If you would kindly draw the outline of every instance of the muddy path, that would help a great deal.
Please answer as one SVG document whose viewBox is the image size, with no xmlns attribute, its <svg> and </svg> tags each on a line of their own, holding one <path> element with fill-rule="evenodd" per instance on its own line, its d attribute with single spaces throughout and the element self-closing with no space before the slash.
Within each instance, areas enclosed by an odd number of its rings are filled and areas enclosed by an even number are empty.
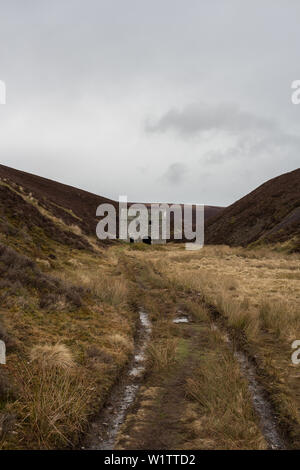
<svg viewBox="0 0 300 470">
<path fill-rule="evenodd" d="M 186 389 L 186 382 L 192 375 L 197 362 L 197 353 L 202 345 L 201 335 L 194 332 L 194 325 L 190 325 L 187 317 L 178 312 L 178 315 L 169 322 L 177 325 L 178 331 L 182 338 L 177 342 L 177 359 L 165 370 L 156 372 L 150 371 L 146 381 L 140 389 L 134 404 L 123 425 L 116 439 L 116 449 L 125 450 L 137 450 L 154 449 L 158 450 L 175 449 L 187 449 L 186 443 L 192 438 L 193 430 L 188 429 L 189 425 L 185 421 Z"/>
<path fill-rule="evenodd" d="M 279 428 L 274 411 L 259 380 L 255 364 L 227 329 L 225 321 L 212 306 L 205 304 L 201 294 L 188 293 L 161 285 L 156 272 L 145 281 L 145 272 L 134 266 L 133 282 L 139 287 L 139 300 L 146 308 L 139 310 L 139 324 L 133 357 L 119 381 L 113 388 L 108 401 L 92 424 L 82 445 L 84 449 L 106 450 L 119 449 L 244 449 L 285 449 L 286 445 Z M 154 362 L 145 375 L 146 351 L 155 350 Z M 199 386 L 198 395 L 191 398 L 187 383 L 194 387 Z M 165 353 L 176 342 L 172 357 L 168 357 Z M 153 325 L 151 325 L 147 311 L 151 314 Z M 155 360 L 161 363 L 155 371 Z M 225 369 L 221 362 L 225 358 Z"/>
<path fill-rule="evenodd" d="M 91 424 L 90 429 L 83 443 L 82 449 L 90 450 L 110 450 L 114 448 L 115 440 L 120 427 L 124 421 L 128 410 L 134 401 L 142 383 L 145 370 L 145 353 L 151 334 L 151 325 L 148 315 L 144 310 L 139 309 L 139 325 L 136 338 L 134 354 L 126 370 L 118 382 L 113 389 L 108 400 L 98 416 Z"/>
<path fill-rule="evenodd" d="M 169 321 L 177 325 L 181 339 L 178 345 L 181 350 L 177 358 L 177 362 L 170 370 L 165 372 L 164 377 L 155 377 L 149 380 L 140 390 L 135 401 L 134 411 L 126 420 L 121 433 L 117 436 L 116 448 L 123 449 L 145 449 L 149 448 L 162 449 L 185 449 L 196 448 L 201 440 L 193 439 L 198 433 L 194 431 L 194 427 L 200 422 L 198 418 L 191 420 L 192 412 L 189 417 L 186 411 L 190 405 L 186 398 L 187 391 L 186 383 L 194 374 L 199 362 L 199 351 L 204 350 L 207 346 L 206 330 L 192 321 L 179 310 L 176 317 Z M 243 351 L 239 350 L 229 336 L 225 329 L 221 330 L 213 321 L 210 326 L 211 330 L 219 332 L 223 337 L 222 341 L 226 343 L 225 348 L 232 352 L 234 360 L 237 364 L 241 375 L 247 383 L 251 404 L 257 416 L 257 423 L 266 444 L 263 448 L 272 449 L 285 449 L 286 445 L 278 427 L 272 407 L 264 390 L 258 381 L 255 368 Z"/>
<path fill-rule="evenodd" d="M 109 399 L 97 418 L 91 425 L 90 430 L 83 444 L 84 449 L 98 450 L 127 449 L 172 449 L 197 448 L 197 444 L 193 444 L 193 423 L 186 423 L 185 410 L 187 404 L 186 397 L 186 383 L 193 375 L 199 361 L 199 352 L 204 351 L 207 345 L 207 334 L 202 326 L 198 325 L 186 314 L 179 309 L 168 321 L 173 324 L 179 338 L 178 347 L 180 351 L 175 364 L 161 375 L 151 378 L 152 371 L 148 371 L 150 378 L 145 381 L 145 353 L 150 341 L 152 326 L 145 310 L 139 309 L 139 325 L 134 354 L 126 370 L 118 383 L 113 389 Z M 258 381 L 256 368 L 243 350 L 238 348 L 236 342 L 232 340 L 224 325 L 214 317 L 210 323 L 210 329 L 221 334 L 228 350 L 232 351 L 235 361 L 239 366 L 240 373 L 247 382 L 252 406 L 258 418 L 260 431 L 269 449 L 285 449 L 286 445 L 278 426 L 272 407 L 264 390 Z"/>
</svg>

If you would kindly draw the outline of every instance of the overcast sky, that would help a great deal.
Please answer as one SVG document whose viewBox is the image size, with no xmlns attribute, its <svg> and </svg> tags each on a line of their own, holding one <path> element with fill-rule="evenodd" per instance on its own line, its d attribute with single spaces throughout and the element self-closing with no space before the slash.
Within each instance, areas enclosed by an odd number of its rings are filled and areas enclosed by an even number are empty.
<svg viewBox="0 0 300 470">
<path fill-rule="evenodd" d="M 121 194 L 128 195 L 129 200 L 143 201 L 192 202 L 227 206 L 270 178 L 299 167 L 300 153 L 300 106 L 291 104 L 291 82 L 300 78 L 300 0 L 151 0 L 0 0 L 0 79 L 7 83 L 7 105 L 0 105 L 0 147 L 1 163 L 85 189 L 115 199 Z"/>
</svg>

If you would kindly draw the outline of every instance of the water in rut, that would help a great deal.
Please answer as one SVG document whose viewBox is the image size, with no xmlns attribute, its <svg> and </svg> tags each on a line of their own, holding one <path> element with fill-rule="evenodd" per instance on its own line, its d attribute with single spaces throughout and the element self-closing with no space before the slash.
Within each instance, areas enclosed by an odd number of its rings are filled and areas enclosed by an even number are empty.
<svg viewBox="0 0 300 470">
<path fill-rule="evenodd" d="M 114 388 L 110 397 L 110 403 L 107 404 L 97 419 L 92 425 L 84 446 L 85 449 L 102 450 L 110 450 L 114 448 L 115 440 L 120 427 L 125 419 L 127 410 L 134 401 L 139 388 L 143 379 L 143 373 L 145 369 L 145 351 L 150 337 L 151 329 L 151 324 L 146 312 L 140 310 L 139 315 L 140 323 L 134 356 L 130 363 L 126 373 L 119 383 Z"/>
<path fill-rule="evenodd" d="M 259 417 L 262 431 L 265 438 L 271 449 L 284 449 L 285 445 L 277 429 L 277 425 L 273 415 L 272 408 L 266 397 L 263 389 L 259 384 L 256 378 L 256 372 L 254 367 L 244 353 L 240 351 L 235 351 L 235 356 L 240 364 L 241 370 L 248 381 L 250 391 L 252 396 L 253 406 Z"/>
<path fill-rule="evenodd" d="M 239 350 L 234 347 L 234 354 L 240 366 L 241 372 L 248 381 L 248 385 L 252 398 L 253 406 L 260 419 L 261 430 L 268 444 L 271 449 L 284 449 L 285 445 L 283 440 L 280 435 L 277 428 L 277 424 L 273 416 L 272 408 L 261 385 L 258 382 L 255 368 L 251 363 L 247 356 L 243 351 Z M 223 331 L 227 343 L 233 345 L 232 341 L 227 333 Z M 212 329 L 219 330 L 218 326 L 216 324 L 212 324 Z"/>
</svg>

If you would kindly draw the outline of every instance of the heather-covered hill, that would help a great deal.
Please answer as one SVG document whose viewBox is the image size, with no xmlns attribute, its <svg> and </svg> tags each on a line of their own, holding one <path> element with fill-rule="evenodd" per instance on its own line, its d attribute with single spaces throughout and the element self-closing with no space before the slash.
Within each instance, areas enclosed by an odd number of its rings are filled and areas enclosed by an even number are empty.
<svg viewBox="0 0 300 470">
<path fill-rule="evenodd" d="M 63 220 L 68 225 L 74 224 L 80 227 L 83 232 L 88 235 L 95 234 L 95 228 L 97 223 L 96 214 L 96 209 L 100 203 L 109 203 L 117 205 L 114 201 L 71 186 L 67 185 L 45 178 L 1 165 L 0 166 L 0 180 L 7 183 L 18 191 L 36 200 L 39 204 L 56 217 Z"/>
<path fill-rule="evenodd" d="M 263 184 L 249 194 L 225 209 L 219 214 L 208 222 L 206 226 L 206 236 L 205 240 L 206 244 L 226 244 L 235 246 L 240 245 L 245 246 L 255 242 L 268 242 L 272 243 L 281 242 L 286 242 L 293 239 L 295 249 L 299 250 L 300 222 L 300 168 L 272 179 Z"/>
<path fill-rule="evenodd" d="M 96 208 L 103 203 L 109 203 L 115 206 L 118 219 L 118 202 L 77 188 L 35 175 L 0 165 L 0 235 L 14 236 L 18 234 L 30 233 L 34 246 L 38 248 L 41 244 L 45 245 L 41 239 L 46 238 L 55 242 L 65 244 L 78 249 L 87 248 L 91 240 L 96 240 L 95 232 L 98 220 L 96 216 Z M 219 213 L 224 208 L 215 206 L 205 206 L 205 221 Z M 28 251 L 28 244 L 29 236 L 24 246 L 24 250 Z M 106 245 L 107 241 L 100 243 Z"/>
</svg>

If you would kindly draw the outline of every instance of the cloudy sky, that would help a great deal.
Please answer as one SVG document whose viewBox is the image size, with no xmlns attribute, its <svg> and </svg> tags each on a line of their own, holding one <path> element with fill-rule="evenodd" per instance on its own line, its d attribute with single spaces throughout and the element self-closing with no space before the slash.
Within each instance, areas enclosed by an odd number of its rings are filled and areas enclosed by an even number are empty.
<svg viewBox="0 0 300 470">
<path fill-rule="evenodd" d="M 296 0 L 221 0 L 4 0 L 0 0 L 0 80 L 5 81 L 7 89 L 7 105 L 0 105 L 0 147 L 1 163 L 89 190 L 116 199 L 121 194 L 126 194 L 130 200 L 143 201 L 192 202 L 227 206 L 270 178 L 299 167 L 300 153 L 300 107 L 291 103 L 291 82 L 300 78 L 300 2 Z"/>
</svg>

